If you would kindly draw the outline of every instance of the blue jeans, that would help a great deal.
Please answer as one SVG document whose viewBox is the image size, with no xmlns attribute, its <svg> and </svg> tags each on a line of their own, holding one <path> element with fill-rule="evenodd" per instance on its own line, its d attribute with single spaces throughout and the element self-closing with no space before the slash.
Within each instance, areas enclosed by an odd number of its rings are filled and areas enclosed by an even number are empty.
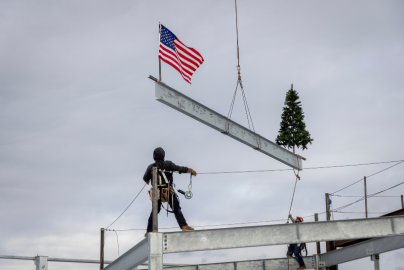
<svg viewBox="0 0 404 270">
<path fill-rule="evenodd" d="M 301 255 L 300 254 L 300 247 L 295 244 L 290 244 L 288 250 L 288 255 L 291 256 L 292 256 L 293 253 L 295 257 L 300 266 L 304 266 L 305 265 Z"/>
</svg>

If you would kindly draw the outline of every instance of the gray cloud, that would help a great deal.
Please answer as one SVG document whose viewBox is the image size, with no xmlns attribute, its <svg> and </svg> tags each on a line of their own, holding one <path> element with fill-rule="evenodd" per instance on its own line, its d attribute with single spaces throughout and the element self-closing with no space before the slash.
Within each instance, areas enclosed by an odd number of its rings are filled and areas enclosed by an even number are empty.
<svg viewBox="0 0 404 270">
<path fill-rule="evenodd" d="M 168 65 L 163 64 L 163 82 L 223 114 L 227 113 L 236 83 L 236 51 L 234 3 L 212 1 L 193 3 L 186 1 L 122 1 L 118 3 L 103 1 L 36 2 L 2 1 L 0 7 L 0 208 L 2 214 L 0 254 L 31 256 L 38 254 L 59 257 L 96 259 L 99 255 L 99 228 L 107 226 L 121 213 L 143 186 L 142 176 L 147 165 L 152 162 L 152 150 L 161 145 L 169 158 L 178 164 L 194 168 L 199 172 L 287 168 L 286 166 L 239 143 L 154 100 L 154 85 L 146 76 L 157 75 L 158 21 L 162 22 L 186 44 L 200 51 L 206 61 L 195 73 L 191 87 Z M 307 152 L 297 151 L 307 158 L 304 167 L 362 163 L 402 159 L 403 105 L 402 77 L 403 63 L 403 3 L 399 1 L 313 2 L 239 2 L 240 65 L 243 82 L 257 132 L 272 140 L 276 137 L 286 91 L 292 83 L 299 93 L 305 114 L 307 127 L 315 140 Z M 223 224 L 280 219 L 287 217 L 293 190 L 294 174 L 286 172 L 220 175 L 198 175 L 194 181 L 194 199 L 180 201 L 189 225 Z M 302 170 L 291 213 L 304 216 L 324 212 L 324 195 L 389 166 L 381 165 L 321 170 Z M 286 246 L 169 255 L 164 258 L 170 262 L 205 262 L 284 257 Z M 116 229 L 144 228 L 151 208 L 144 190 L 126 214 L 112 226 Z M 368 194 L 398 184 L 404 178 L 402 164 L 368 179 Z M 369 201 L 369 212 L 391 212 L 401 207 L 399 198 L 374 198 Z M 143 230 L 118 233 L 121 254 L 143 238 Z M 116 234 L 106 233 L 106 258 L 117 258 Z M 34 267 L 32 262 L 1 260 L 0 268 L 15 269 Z M 240 95 L 236 101 L 233 117 L 239 123 L 247 125 Z M 341 265 L 340 270 L 364 268 L 371 261 L 367 258 Z M 390 252 L 391 260 L 380 261 L 388 268 L 398 267 L 401 253 Z M 174 217 L 160 213 L 160 227 L 177 227 Z M 364 194 L 361 182 L 340 193 L 354 196 Z M 176 175 L 176 183 L 185 190 L 189 178 L 185 175 Z M 351 202 L 350 198 L 335 197 L 332 205 L 337 207 Z M 364 214 L 334 214 L 334 219 L 361 218 Z M 52 263 L 50 269 L 69 269 L 72 264 Z M 363 212 L 364 204 L 359 203 L 348 208 L 350 212 Z M 73 265 L 77 269 L 96 269 L 98 265 Z M 404 190 L 400 187 L 384 194 L 401 195 Z M 315 245 L 309 244 L 310 253 L 314 253 Z"/>
</svg>

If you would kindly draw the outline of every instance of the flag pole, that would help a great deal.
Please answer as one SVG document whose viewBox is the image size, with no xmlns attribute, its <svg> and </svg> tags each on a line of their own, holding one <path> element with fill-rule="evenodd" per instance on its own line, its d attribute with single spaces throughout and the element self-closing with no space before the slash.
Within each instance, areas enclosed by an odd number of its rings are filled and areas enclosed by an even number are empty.
<svg viewBox="0 0 404 270">
<path fill-rule="evenodd" d="M 159 55 L 159 81 L 161 81 L 161 60 Z M 161 24 L 159 21 L 159 46 L 160 46 L 161 38 Z M 159 48 L 160 51 L 160 47 Z"/>
</svg>

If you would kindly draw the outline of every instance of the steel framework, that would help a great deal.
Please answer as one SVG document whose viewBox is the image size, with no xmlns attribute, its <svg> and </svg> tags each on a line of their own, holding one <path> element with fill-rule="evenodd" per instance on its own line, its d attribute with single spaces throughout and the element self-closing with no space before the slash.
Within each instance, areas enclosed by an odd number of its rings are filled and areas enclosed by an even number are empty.
<svg viewBox="0 0 404 270">
<path fill-rule="evenodd" d="M 329 253 L 306 258 L 307 266 L 317 269 L 332 265 L 404 247 L 402 241 L 404 233 L 404 215 L 403 216 L 389 217 L 334 221 L 260 226 L 252 227 L 230 228 L 211 230 L 159 233 L 149 233 L 146 246 L 146 239 L 142 241 L 104 269 L 113 270 L 125 270 L 132 269 L 148 259 L 148 270 L 163 270 L 163 254 L 183 252 L 236 248 L 277 245 L 300 242 L 306 242 L 329 241 L 347 239 L 376 238 L 341 250 L 337 250 Z M 284 266 L 287 259 L 279 259 L 242 262 L 235 262 L 219 264 L 200 265 L 201 269 L 247 269 L 248 265 L 256 265 L 256 269 L 277 269 L 275 265 Z M 195 266 L 188 266 L 183 270 L 195 269 Z M 371 255 L 367 250 L 373 248 L 373 252 Z M 265 268 L 267 263 L 273 268 Z M 261 264 L 262 268 L 257 267 Z"/>
</svg>

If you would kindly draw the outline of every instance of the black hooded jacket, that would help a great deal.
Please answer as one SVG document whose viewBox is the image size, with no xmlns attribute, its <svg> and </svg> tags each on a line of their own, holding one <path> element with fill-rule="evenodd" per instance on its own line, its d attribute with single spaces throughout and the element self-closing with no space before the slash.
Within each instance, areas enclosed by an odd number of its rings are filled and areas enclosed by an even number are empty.
<svg viewBox="0 0 404 270">
<path fill-rule="evenodd" d="M 153 155 L 155 162 L 151 164 L 148 166 L 144 175 L 143 179 L 146 183 L 150 181 L 152 177 L 152 168 L 155 166 L 159 166 L 166 171 L 165 174 L 171 185 L 173 180 L 173 175 L 170 171 L 174 172 L 175 171 L 179 172 L 181 175 L 181 173 L 185 173 L 189 172 L 187 167 L 178 166 L 172 162 L 170 161 L 166 161 L 164 160 L 165 156 L 165 151 L 160 147 L 159 147 L 154 150 Z"/>
</svg>

